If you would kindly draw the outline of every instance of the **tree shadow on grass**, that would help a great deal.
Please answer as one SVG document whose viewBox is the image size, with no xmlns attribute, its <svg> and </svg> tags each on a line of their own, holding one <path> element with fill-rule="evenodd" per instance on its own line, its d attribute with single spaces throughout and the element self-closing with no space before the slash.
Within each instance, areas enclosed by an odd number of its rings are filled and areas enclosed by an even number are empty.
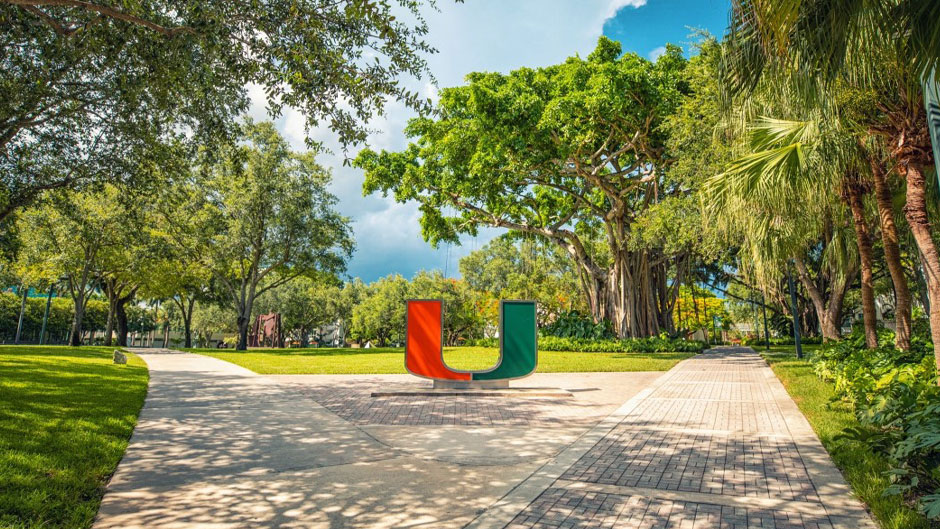
<svg viewBox="0 0 940 529">
<path fill-rule="evenodd" d="M 1 347 L 0 352 L 0 526 L 25 527 L 88 527 L 96 512 L 105 484 L 121 457 L 146 394 L 147 369 L 138 358 L 131 357 L 129 365 L 113 365 L 109 348 L 67 348 Z"/>
</svg>

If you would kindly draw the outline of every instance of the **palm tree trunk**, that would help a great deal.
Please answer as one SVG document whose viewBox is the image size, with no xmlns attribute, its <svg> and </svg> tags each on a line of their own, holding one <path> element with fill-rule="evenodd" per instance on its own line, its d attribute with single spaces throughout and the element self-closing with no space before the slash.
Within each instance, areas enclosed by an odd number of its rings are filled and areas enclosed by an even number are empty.
<svg viewBox="0 0 940 529">
<path fill-rule="evenodd" d="M 895 345 L 899 350 L 910 350 L 911 340 L 912 300 L 900 253 L 898 229 L 894 221 L 894 215 L 891 190 L 887 182 L 884 167 L 880 161 L 873 157 L 869 157 L 873 178 L 876 202 L 879 211 L 881 234 L 884 250 L 885 261 L 892 279 L 895 295 L 895 315 L 896 320 Z"/>
<path fill-rule="evenodd" d="M 874 297 L 873 272 L 873 255 L 872 242 L 868 224 L 866 219 L 862 197 L 864 190 L 857 178 L 857 174 L 843 179 L 843 190 L 853 217 L 856 240 L 860 257 L 861 275 L 861 293 L 864 328 L 867 348 L 877 348 L 876 312 Z"/>
<path fill-rule="evenodd" d="M 907 202 L 904 208 L 904 213 L 920 252 L 926 278 L 928 294 L 930 304 L 929 319 L 936 364 L 940 369 L 940 255 L 931 235 L 931 228 L 927 211 L 926 192 L 926 180 L 922 165 L 914 160 L 900 160 L 899 169 L 906 180 L 906 188 Z"/>
</svg>

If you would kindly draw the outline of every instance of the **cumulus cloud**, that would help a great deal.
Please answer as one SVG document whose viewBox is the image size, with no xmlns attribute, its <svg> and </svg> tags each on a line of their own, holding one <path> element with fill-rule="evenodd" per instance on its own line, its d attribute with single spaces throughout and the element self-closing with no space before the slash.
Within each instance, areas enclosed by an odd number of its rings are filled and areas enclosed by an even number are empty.
<svg viewBox="0 0 940 529">
<path fill-rule="evenodd" d="M 660 57 L 666 53 L 666 49 L 665 46 L 659 46 L 649 52 L 648 57 L 650 60 L 655 62 Z"/>
<path fill-rule="evenodd" d="M 629 7 L 638 8 L 646 5 L 647 1 L 645 0 L 610 0 L 605 17 L 605 19 L 613 18 L 622 8 Z"/>
</svg>

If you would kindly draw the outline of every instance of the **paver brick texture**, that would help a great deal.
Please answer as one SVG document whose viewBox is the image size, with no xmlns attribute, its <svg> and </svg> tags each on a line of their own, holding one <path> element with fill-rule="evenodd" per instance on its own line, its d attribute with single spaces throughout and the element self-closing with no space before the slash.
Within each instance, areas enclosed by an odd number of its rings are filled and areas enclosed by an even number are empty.
<svg viewBox="0 0 940 529">
<path fill-rule="evenodd" d="M 779 405 L 779 399 L 788 398 L 767 365 L 757 354 L 745 348 L 707 353 L 681 363 L 658 384 L 649 395 L 635 403 L 622 420 L 576 460 L 560 477 L 507 525 L 506 529 L 571 529 L 576 528 L 663 529 L 833 529 L 817 491 Z M 685 498 L 682 493 L 696 494 Z"/>
<path fill-rule="evenodd" d="M 818 502 L 818 497 L 794 442 L 788 438 L 745 435 L 723 436 L 654 430 L 635 430 L 631 424 L 621 424 L 591 449 L 563 474 L 562 478 L 595 483 L 666 490 L 697 492 Z"/>
<path fill-rule="evenodd" d="M 639 495 L 624 495 L 553 487 L 546 490 L 524 511 L 520 513 L 507 525 L 506 529 L 739 529 L 833 529 L 828 517 L 794 512 L 730 506 L 652 498 Z"/>
<path fill-rule="evenodd" d="M 559 398 L 430 396 L 405 396 L 371 397 L 372 391 L 390 389 L 376 385 L 346 388 L 307 386 L 299 389 L 318 403 L 347 421 L 360 425 L 454 425 L 477 426 L 557 426 L 592 425 L 600 419 L 589 405 L 579 404 L 576 399 Z"/>
</svg>

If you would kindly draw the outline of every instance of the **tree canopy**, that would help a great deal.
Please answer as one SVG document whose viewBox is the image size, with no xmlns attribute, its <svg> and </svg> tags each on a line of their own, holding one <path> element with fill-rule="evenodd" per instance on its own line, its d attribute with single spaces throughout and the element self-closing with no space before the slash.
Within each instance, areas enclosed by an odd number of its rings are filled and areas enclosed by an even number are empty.
<svg viewBox="0 0 940 529">
<path fill-rule="evenodd" d="M 442 90 L 436 116 L 412 119 L 405 131 L 415 141 L 401 152 L 363 150 L 354 163 L 366 170 L 365 192 L 393 193 L 397 200 L 420 202 L 422 234 L 429 242 L 456 241 L 459 233 L 475 234 L 479 226 L 493 226 L 538 235 L 561 246 L 577 264 L 580 280 L 595 319 L 609 318 L 620 336 L 651 335 L 673 327 L 670 314 L 678 282 L 668 278 L 680 276 L 684 258 L 689 256 L 691 243 L 663 237 L 646 226 L 656 226 L 656 214 L 681 215 L 676 200 L 688 191 L 669 179 L 663 120 L 672 113 L 688 87 L 682 74 L 687 62 L 674 46 L 654 63 L 631 53 L 621 54 L 620 44 L 601 37 L 595 50 L 587 58 L 573 57 L 561 64 L 538 69 L 522 68 L 508 74 L 474 73 L 467 75 L 467 85 Z"/>
<path fill-rule="evenodd" d="M 28 0 L 1 0 L 0 9 L 0 111 L 0 170 L 4 175 L 0 196 L 0 220 L 47 189 L 78 186 L 95 181 L 128 181 L 139 177 L 140 165 L 159 158 L 165 145 L 174 139 L 197 138 L 203 143 L 227 138 L 248 103 L 247 88 L 254 86 L 264 92 L 270 110 L 275 116 L 288 106 L 304 114 L 308 128 L 325 123 L 346 147 L 366 138 L 366 122 L 394 99 L 419 110 L 428 104 L 409 88 L 408 80 L 427 75 L 424 56 L 434 51 L 423 39 L 427 29 L 419 9 L 423 0 L 389 2 L 323 0 L 256 2 L 217 0 L 166 1 L 156 0 L 128 3 Z"/>
</svg>

